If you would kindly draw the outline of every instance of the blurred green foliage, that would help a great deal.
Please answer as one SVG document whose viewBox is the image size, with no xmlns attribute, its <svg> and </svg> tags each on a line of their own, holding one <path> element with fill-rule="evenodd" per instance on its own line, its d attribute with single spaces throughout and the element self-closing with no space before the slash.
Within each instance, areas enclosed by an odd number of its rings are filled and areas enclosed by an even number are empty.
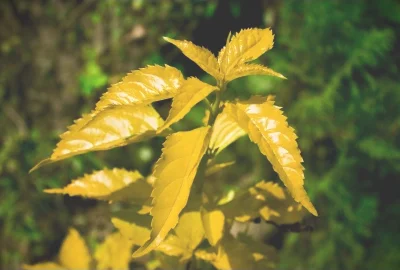
<svg viewBox="0 0 400 270">
<path fill-rule="evenodd" d="M 112 230 L 105 205 L 86 200 L 48 195 L 40 191 L 45 188 L 63 186 L 72 179 L 105 166 L 140 170 L 144 174 L 151 172 L 151 164 L 159 157 L 162 140 L 157 139 L 109 151 L 88 154 L 46 167 L 30 175 L 28 171 L 37 161 L 49 155 L 62 131 L 83 113 L 88 112 L 108 85 L 116 82 L 128 71 L 150 64 L 168 64 L 180 68 L 187 77 L 201 74 L 200 69 L 188 61 L 175 49 L 162 41 L 161 36 L 188 39 L 217 51 L 224 45 L 228 33 L 247 27 L 272 27 L 275 34 L 275 47 L 260 60 L 286 76 L 287 80 L 256 76 L 240 79 L 229 85 L 230 97 L 274 94 L 297 131 L 306 169 L 306 185 L 320 214 L 318 219 L 307 218 L 304 222 L 314 227 L 313 233 L 283 233 L 273 228 L 263 238 L 281 249 L 281 269 L 395 269 L 400 265 L 398 223 L 400 219 L 400 203 L 395 184 L 400 174 L 400 84 L 399 79 L 400 49 L 400 4 L 394 0 L 370 1 L 261 1 L 182 1 L 174 0 L 152 1 L 137 0 L 127 1 L 50 1 L 45 5 L 35 1 L 9 1 L 0 2 L 0 100 L 1 106 L 0 123 L 2 127 L 0 135 L 0 269 L 17 269 L 22 262 L 32 263 L 53 257 L 69 225 L 77 227 L 92 245 Z M 238 160 L 231 170 L 218 174 L 218 178 L 228 180 L 224 187 L 227 193 L 234 188 L 230 183 L 241 174 L 240 186 L 245 187 L 262 179 L 272 180 L 277 178 L 265 159 L 248 139 L 242 138 L 217 158 L 223 161 Z M 187 129 L 199 126 L 205 111 L 202 104 L 191 111 L 177 129 Z M 162 115 L 168 115 L 169 101 L 155 104 Z"/>
</svg>

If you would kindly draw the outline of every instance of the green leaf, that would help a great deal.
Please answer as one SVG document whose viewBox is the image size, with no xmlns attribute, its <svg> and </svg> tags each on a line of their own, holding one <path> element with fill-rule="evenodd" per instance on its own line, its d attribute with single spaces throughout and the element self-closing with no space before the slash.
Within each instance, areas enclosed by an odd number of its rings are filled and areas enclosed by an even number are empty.
<svg viewBox="0 0 400 270">
<path fill-rule="evenodd" d="M 133 254 L 134 257 L 139 257 L 144 255 L 159 246 L 165 238 L 170 230 L 176 226 L 178 219 L 180 213 L 187 203 L 191 187 L 197 171 L 200 162 L 208 146 L 209 140 L 209 133 L 210 127 L 202 127 L 191 131 L 175 133 L 167 137 L 164 146 L 162 155 L 156 164 L 153 175 L 156 178 L 152 195 L 153 198 L 151 214 L 153 216 L 152 225 L 151 239 Z"/>
</svg>

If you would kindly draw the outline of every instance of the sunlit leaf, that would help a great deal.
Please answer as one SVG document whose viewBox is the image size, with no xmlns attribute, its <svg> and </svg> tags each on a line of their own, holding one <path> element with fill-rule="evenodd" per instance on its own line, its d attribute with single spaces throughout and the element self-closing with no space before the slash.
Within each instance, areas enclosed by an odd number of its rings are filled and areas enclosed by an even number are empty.
<svg viewBox="0 0 400 270">
<path fill-rule="evenodd" d="M 153 216 L 152 225 L 151 239 L 133 254 L 134 257 L 140 257 L 157 247 L 165 238 L 170 230 L 176 226 L 178 219 L 180 213 L 187 203 L 191 187 L 194 179 L 201 159 L 207 148 L 209 140 L 209 131 L 210 127 L 202 127 L 191 131 L 175 133 L 167 137 L 164 146 L 162 155 L 156 164 L 153 175 L 156 179 L 152 194 L 153 200 L 151 214 Z"/>
<path fill-rule="evenodd" d="M 173 67 L 167 65 L 164 67 L 155 65 L 133 71 L 123 78 L 122 81 L 111 86 L 106 93 L 104 93 L 100 100 L 96 105 L 96 111 L 101 110 L 111 105 L 122 105 L 145 104 L 149 104 L 153 102 L 170 98 L 174 96 L 184 80 L 183 76 L 179 70 Z"/>
<path fill-rule="evenodd" d="M 168 42 L 171 43 L 180 49 L 182 53 L 194 62 L 201 68 L 212 76 L 217 79 L 221 79 L 223 77 L 219 71 L 219 66 L 216 57 L 207 49 L 196 45 L 189 41 L 183 40 L 185 41 L 176 40 L 166 37 L 163 38 Z"/>
<path fill-rule="evenodd" d="M 251 29 L 245 29 L 234 35 L 228 44 L 219 52 L 218 59 L 218 64 L 219 62 L 221 72 L 225 75 L 229 74 L 233 68 L 243 63 L 256 59 L 263 54 L 268 50 L 272 48 L 273 44 L 273 39 L 274 37 L 270 29 L 260 29 L 255 28 Z"/>
<path fill-rule="evenodd" d="M 213 91 L 218 88 L 203 82 L 196 78 L 192 77 L 185 81 L 179 90 L 179 91 L 173 99 L 170 112 L 168 117 L 165 121 L 164 125 L 156 131 L 159 133 L 184 117 L 190 110 L 194 106 L 201 101 L 206 97 Z"/>
<path fill-rule="evenodd" d="M 132 258 L 131 255 L 131 251 L 132 243 L 124 237 L 119 233 L 115 233 L 108 235 L 104 242 L 100 245 L 97 248 L 94 256 L 97 262 L 97 269 L 120 269 L 122 270 L 129 269 L 129 263 Z"/>
<path fill-rule="evenodd" d="M 212 129 L 212 133 L 210 141 L 210 148 L 218 153 L 242 136 L 246 134 L 246 133 L 230 115 L 223 110 L 217 117 Z"/>
<path fill-rule="evenodd" d="M 67 269 L 55 263 L 51 262 L 42 262 L 44 263 L 40 263 L 33 265 L 23 265 L 23 269 L 28 270 L 65 270 Z"/>
<path fill-rule="evenodd" d="M 219 242 L 223 235 L 224 230 L 225 218 L 225 217 L 222 211 L 218 210 L 207 210 L 204 208 L 202 208 L 201 213 L 202 222 L 204 227 L 205 235 L 207 239 L 212 246 L 214 246 Z"/>
<path fill-rule="evenodd" d="M 304 179 L 303 166 L 301 165 L 302 159 L 296 140 L 297 137 L 293 128 L 289 127 L 286 119 L 279 107 L 275 106 L 273 101 L 267 100 L 261 103 L 260 96 L 246 102 L 238 102 L 234 104 L 230 103 L 225 106 L 226 110 L 249 135 L 250 139 L 259 146 L 260 151 L 266 156 L 281 179 L 295 200 L 303 205 L 312 215 L 317 215 L 317 211 L 312 204 L 304 188 Z"/>
<path fill-rule="evenodd" d="M 174 231 L 175 234 L 170 234 L 156 249 L 170 256 L 181 256 L 182 261 L 186 260 L 192 257 L 192 253 L 204 238 L 204 231 L 202 221 L 200 216 L 200 212 L 186 212 L 179 218 L 179 222 Z"/>
<path fill-rule="evenodd" d="M 251 75 L 268 75 L 278 77 L 284 79 L 286 79 L 283 75 L 277 72 L 276 72 L 269 68 L 261 65 L 255 64 L 243 64 L 234 68 L 230 73 L 226 75 L 226 81 L 231 81 L 238 78 Z"/>
<path fill-rule="evenodd" d="M 126 201 L 133 202 L 137 204 L 144 204 L 150 195 L 152 187 L 147 182 L 143 176 L 137 171 L 128 171 L 124 169 L 119 169 L 115 168 L 111 170 L 107 169 L 93 172 L 92 174 L 86 174 L 82 177 L 72 181 L 72 183 L 61 189 L 48 189 L 44 191 L 47 193 L 52 193 L 67 194 L 71 196 L 78 196 L 111 201 Z"/>
<path fill-rule="evenodd" d="M 140 215 L 135 212 L 137 211 L 121 211 L 115 214 L 111 220 L 113 224 L 119 231 L 124 238 L 130 241 L 133 245 L 142 246 L 146 241 L 150 239 L 150 233 L 151 215 Z"/>
<path fill-rule="evenodd" d="M 94 112 L 79 119 L 70 127 L 68 131 L 61 135 L 61 139 L 50 158 L 43 161 L 36 165 L 31 171 L 43 165 L 88 152 L 93 151 L 105 150 L 126 145 L 130 143 L 137 142 L 148 138 L 154 136 L 157 129 L 163 124 L 163 120 L 155 110 L 151 106 L 145 105 L 122 105 L 120 106 L 110 107 L 98 113 Z"/>
<path fill-rule="evenodd" d="M 219 172 L 224 169 L 231 166 L 231 165 L 235 164 L 235 161 L 230 161 L 232 162 L 227 162 L 223 163 L 215 164 L 211 166 L 207 167 L 205 175 L 208 176 L 212 175 Z"/>
<path fill-rule="evenodd" d="M 84 241 L 80 235 L 76 230 L 71 228 L 61 247 L 59 255 L 59 260 L 61 265 L 66 268 L 71 269 L 89 269 L 91 258 L 89 251 Z"/>
</svg>

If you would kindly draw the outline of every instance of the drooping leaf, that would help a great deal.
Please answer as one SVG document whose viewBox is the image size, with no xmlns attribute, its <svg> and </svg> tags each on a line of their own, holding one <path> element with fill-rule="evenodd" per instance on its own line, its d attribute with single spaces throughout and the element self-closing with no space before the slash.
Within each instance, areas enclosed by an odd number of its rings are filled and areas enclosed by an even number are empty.
<svg viewBox="0 0 400 270">
<path fill-rule="evenodd" d="M 97 262 L 97 269 L 118 269 L 125 270 L 129 269 L 129 263 L 131 259 L 131 254 L 132 242 L 128 240 L 119 233 L 114 233 L 107 236 L 104 242 L 96 248 L 96 251 L 94 256 Z"/>
<path fill-rule="evenodd" d="M 226 77 L 226 81 L 231 81 L 238 78 L 251 75 L 268 75 L 278 77 L 283 79 L 287 79 L 283 75 L 277 72 L 276 72 L 269 68 L 262 65 L 254 64 L 241 64 L 233 69 Z"/>
<path fill-rule="evenodd" d="M 218 153 L 242 136 L 244 136 L 246 133 L 230 115 L 226 113 L 224 109 L 217 117 L 214 124 L 210 141 L 210 148 Z"/>
<path fill-rule="evenodd" d="M 61 266 L 62 266 L 68 269 L 89 269 L 91 258 L 89 251 L 84 241 L 80 235 L 77 230 L 71 228 L 61 247 L 59 255 L 59 259 Z"/>
<path fill-rule="evenodd" d="M 219 172 L 227 167 L 229 167 L 234 164 L 235 164 L 235 161 L 230 161 L 232 162 L 227 162 L 223 163 L 215 164 L 211 166 L 207 167 L 205 174 L 207 176 L 209 176 Z"/>
<path fill-rule="evenodd" d="M 53 153 L 49 159 L 44 160 L 35 166 L 31 171 L 36 169 L 43 165 L 88 152 L 92 151 L 107 150 L 112 148 L 124 146 L 131 143 L 140 141 L 155 135 L 158 128 L 163 125 L 163 120 L 155 110 L 151 106 L 145 105 L 123 105 L 119 106 L 111 107 L 99 112 L 94 112 L 79 119 L 70 127 L 68 131 L 61 135 L 61 139 Z"/>
<path fill-rule="evenodd" d="M 129 201 L 140 205 L 144 204 L 150 196 L 152 187 L 138 171 L 128 171 L 124 169 L 119 169 L 115 168 L 111 170 L 107 169 L 93 172 L 92 174 L 86 174 L 82 177 L 72 181 L 72 183 L 61 189 L 51 189 L 43 190 L 47 193 L 67 194 L 71 196 L 79 196 L 96 199 L 112 201 Z"/>
<path fill-rule="evenodd" d="M 226 76 L 230 73 L 233 68 L 243 63 L 256 59 L 268 50 L 272 48 L 273 44 L 273 39 L 274 37 L 271 30 L 269 28 L 265 29 L 260 29 L 254 28 L 252 29 L 245 29 L 234 35 L 230 41 L 219 53 L 218 57 L 218 61 L 220 68 L 221 72 Z"/>
<path fill-rule="evenodd" d="M 200 216 L 200 212 L 186 212 L 180 217 L 179 222 L 174 231 L 175 234 L 170 234 L 156 249 L 170 256 L 180 256 L 182 261 L 186 260 L 192 257 L 193 252 L 204 238 L 204 231 L 202 221 Z"/>
<path fill-rule="evenodd" d="M 312 215 L 317 215 L 317 211 L 311 202 L 304 188 L 304 178 L 303 167 L 301 164 L 303 160 L 300 154 L 296 140 L 297 137 L 293 128 L 289 127 L 285 117 L 279 107 L 275 106 L 273 101 L 267 100 L 262 103 L 259 96 L 246 102 L 238 102 L 235 104 L 230 103 L 225 106 L 226 110 L 249 135 L 250 139 L 259 146 L 260 151 L 266 156 L 281 179 L 295 200 L 303 205 Z"/>
<path fill-rule="evenodd" d="M 192 77 L 183 83 L 179 91 L 173 99 L 170 112 L 168 117 L 165 121 L 164 125 L 158 129 L 157 133 L 160 133 L 174 123 L 178 121 L 184 117 L 190 110 L 194 106 L 201 101 L 210 94 L 210 93 L 218 88 L 203 82 L 196 78 Z"/>
<path fill-rule="evenodd" d="M 194 62 L 201 68 L 206 72 L 212 76 L 217 79 L 221 79 L 222 76 L 219 70 L 219 65 L 216 57 L 207 49 L 203 47 L 198 46 L 189 41 L 183 40 L 185 41 L 176 40 L 166 37 L 163 39 L 170 43 L 171 43 L 180 49 L 182 53 Z"/>
<path fill-rule="evenodd" d="M 67 269 L 55 263 L 51 262 L 42 262 L 44 263 L 40 263 L 33 265 L 23 265 L 23 269 L 26 270 L 65 270 Z"/>
<path fill-rule="evenodd" d="M 129 211 L 120 211 L 114 214 L 111 220 L 113 224 L 119 231 L 124 238 L 130 241 L 133 245 L 142 246 L 146 241 L 150 239 L 150 229 L 151 219 L 150 215 L 140 215 L 135 211 L 127 210 Z"/>
<path fill-rule="evenodd" d="M 212 210 L 210 211 L 203 208 L 201 210 L 201 216 L 204 229 L 205 233 L 205 235 L 210 244 L 210 245 L 214 246 L 219 242 L 223 235 L 224 231 L 225 217 L 222 211 L 217 209 L 218 210 Z"/>
<path fill-rule="evenodd" d="M 166 65 L 165 67 L 156 65 L 133 71 L 123 78 L 122 81 L 111 86 L 106 93 L 104 93 L 100 100 L 96 105 L 96 112 L 112 105 L 122 105 L 145 104 L 149 104 L 153 102 L 170 98 L 174 96 L 184 80 L 183 76 L 179 70 L 173 67 Z"/>
<path fill-rule="evenodd" d="M 191 187 L 194 179 L 201 159 L 207 148 L 209 140 L 209 129 L 211 128 L 207 126 L 184 132 L 175 133 L 167 137 L 164 146 L 162 155 L 156 164 L 153 175 L 156 178 L 152 194 L 153 200 L 151 214 L 153 216 L 151 237 L 149 241 L 135 252 L 132 256 L 137 257 L 142 256 L 157 247 L 165 238 L 170 230 L 176 226 L 178 219 L 180 213 L 187 203 Z"/>
</svg>

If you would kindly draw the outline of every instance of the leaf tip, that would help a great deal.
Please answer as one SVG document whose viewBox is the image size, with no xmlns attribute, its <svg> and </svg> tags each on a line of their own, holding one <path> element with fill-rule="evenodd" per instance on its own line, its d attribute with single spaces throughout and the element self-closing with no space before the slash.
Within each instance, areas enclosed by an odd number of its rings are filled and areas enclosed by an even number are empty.
<svg viewBox="0 0 400 270">
<path fill-rule="evenodd" d="M 49 158 L 45 159 L 36 164 L 36 165 L 29 170 L 29 173 L 33 173 L 31 172 L 35 171 L 41 167 L 48 164 L 52 162 L 53 161 Z"/>
</svg>

